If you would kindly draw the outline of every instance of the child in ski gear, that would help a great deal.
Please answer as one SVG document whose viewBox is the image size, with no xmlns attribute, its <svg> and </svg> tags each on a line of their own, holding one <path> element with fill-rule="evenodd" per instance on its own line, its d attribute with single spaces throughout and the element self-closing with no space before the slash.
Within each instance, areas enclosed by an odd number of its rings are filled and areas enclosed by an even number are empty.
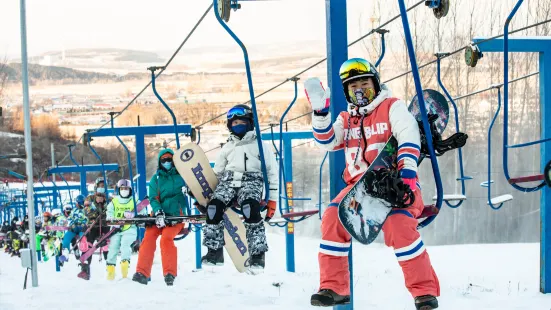
<svg viewBox="0 0 551 310">
<path fill-rule="evenodd" d="M 171 286 L 177 274 L 177 250 L 173 240 L 180 232 L 184 228 L 184 224 L 180 223 L 173 225 L 168 225 L 165 220 L 165 216 L 176 216 L 183 215 L 187 212 L 188 206 L 187 200 L 181 190 L 185 185 L 183 178 L 180 176 L 173 163 L 173 158 L 174 152 L 170 149 L 164 149 L 159 152 L 158 159 L 158 168 L 156 174 L 151 178 L 149 186 L 149 199 L 153 214 L 156 218 L 156 222 L 155 226 L 147 227 L 145 233 L 139 252 L 136 271 L 132 280 L 146 285 L 151 272 L 156 245 L 157 238 L 161 236 L 160 246 L 162 259 L 163 273 L 167 285 Z"/>
<path fill-rule="evenodd" d="M 347 61 L 341 66 L 340 75 L 349 111 L 341 112 L 332 124 L 332 116 L 329 111 L 330 101 L 330 90 L 324 90 L 319 79 L 313 78 L 305 81 L 305 92 L 314 111 L 312 121 L 315 140 L 322 149 L 329 151 L 345 150 L 346 167 L 343 173 L 343 178 L 347 185 L 333 200 L 324 213 L 321 226 L 322 236 L 319 255 L 320 273 L 320 283 L 319 292 L 311 296 L 311 304 L 318 306 L 330 306 L 350 302 L 350 291 L 348 257 L 351 237 L 339 221 L 338 212 L 339 203 L 349 190 L 361 177 L 392 135 L 398 140 L 398 168 L 404 183 L 409 185 L 415 196 L 414 204 L 405 209 L 394 209 L 389 215 L 383 227 L 385 244 L 393 248 L 404 274 L 406 287 L 414 298 L 417 309 L 433 309 L 439 307 L 436 298 L 440 293 L 439 282 L 431 264 L 429 257 L 417 228 L 417 220 L 424 207 L 417 176 L 417 164 L 420 153 L 420 137 L 417 122 L 409 112 L 404 101 L 394 98 L 385 85 L 381 85 L 379 75 L 373 66 L 364 59 L 356 58 Z"/>
<path fill-rule="evenodd" d="M 224 229 L 223 216 L 226 209 L 236 202 L 241 209 L 245 218 L 244 224 L 251 257 L 250 262 L 251 268 L 263 269 L 265 265 L 265 254 L 268 250 L 268 246 L 261 214 L 262 207 L 263 191 L 268 189 L 270 199 L 267 203 L 270 218 L 275 209 L 279 183 L 277 166 L 275 156 L 271 151 L 271 147 L 265 142 L 263 150 L 268 176 L 269 188 L 265 189 L 261 167 L 260 152 L 257 144 L 252 111 L 247 105 L 236 105 L 227 112 L 227 127 L 231 134 L 227 142 L 222 148 L 215 163 L 214 170 L 219 182 L 207 207 L 207 215 L 206 224 L 203 230 L 204 240 L 202 244 L 208 248 L 208 252 L 202 259 L 203 263 L 210 265 L 219 265 L 223 264 Z"/>
<path fill-rule="evenodd" d="M 109 253 L 107 260 L 107 280 L 114 280 L 115 276 L 115 270 L 117 255 L 120 249 L 121 255 L 121 273 L 123 278 L 127 278 L 128 270 L 132 253 L 131 244 L 136 240 L 138 232 L 136 225 L 128 224 L 121 227 L 112 225 L 112 229 L 116 229 L 120 231 L 110 236 Z M 132 186 L 130 180 L 122 179 L 117 182 L 117 196 L 115 196 L 107 207 L 107 213 L 106 220 L 111 220 L 125 218 L 134 218 L 135 207 L 132 197 Z M 139 214 L 145 214 L 146 208 Z"/>
<path fill-rule="evenodd" d="M 82 237 L 79 245 L 81 253 L 83 253 L 92 248 L 95 241 L 101 239 L 102 236 L 108 232 L 110 228 L 104 225 L 106 216 L 106 206 L 109 202 L 106 197 L 105 190 L 105 183 L 103 178 L 99 178 L 95 180 L 94 194 L 88 196 L 84 204 L 84 213 L 87 218 L 87 220 L 89 231 L 87 235 Z M 89 281 L 90 275 L 90 265 L 92 260 L 92 256 L 90 256 L 85 263 L 80 263 L 81 272 L 76 276 Z M 106 260 L 108 254 L 106 246 L 103 246 L 103 255 Z"/>
<path fill-rule="evenodd" d="M 81 256 L 78 250 L 75 246 L 77 236 L 81 237 L 88 227 L 86 225 L 88 221 L 84 212 L 84 207 L 85 199 L 84 195 L 79 194 L 75 199 L 75 203 L 76 207 L 72 209 L 69 215 L 67 215 L 68 230 L 65 234 L 63 239 L 62 248 L 70 250 L 72 246 L 75 250 L 75 256 L 77 259 Z"/>
<path fill-rule="evenodd" d="M 16 235 L 15 231 L 17 227 L 17 224 L 16 224 L 19 220 L 20 219 L 16 216 L 15 216 L 8 225 L 6 235 L 6 245 L 5 252 L 9 254 L 13 254 L 14 249 L 13 246 L 13 240 L 15 239 Z"/>
<path fill-rule="evenodd" d="M 42 214 L 43 224 L 42 228 L 36 235 L 37 250 L 40 248 L 42 256 L 43 261 L 48 261 L 54 250 L 53 242 L 54 236 L 54 232 L 47 231 L 45 228 L 52 225 L 52 214 L 47 211 Z"/>
<path fill-rule="evenodd" d="M 10 226 L 8 221 L 4 221 L 0 229 L 0 247 L 5 247 L 6 245 L 7 234 L 9 230 Z"/>
</svg>

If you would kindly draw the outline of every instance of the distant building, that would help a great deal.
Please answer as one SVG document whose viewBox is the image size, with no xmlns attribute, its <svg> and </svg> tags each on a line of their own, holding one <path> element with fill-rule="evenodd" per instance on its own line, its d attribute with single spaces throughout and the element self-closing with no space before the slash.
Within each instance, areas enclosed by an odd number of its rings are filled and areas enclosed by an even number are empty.
<svg viewBox="0 0 551 310">
<path fill-rule="evenodd" d="M 55 111 L 61 111 L 65 112 L 71 110 L 73 106 L 70 104 L 53 104 L 52 106 L 52 110 Z"/>
</svg>

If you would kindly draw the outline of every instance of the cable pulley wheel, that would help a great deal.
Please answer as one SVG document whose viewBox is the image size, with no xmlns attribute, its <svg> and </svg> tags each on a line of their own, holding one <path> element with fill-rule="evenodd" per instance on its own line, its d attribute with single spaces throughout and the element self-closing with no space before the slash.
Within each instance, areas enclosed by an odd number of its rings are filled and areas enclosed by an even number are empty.
<svg viewBox="0 0 551 310">
<path fill-rule="evenodd" d="M 482 54 L 479 49 L 477 45 L 471 44 L 465 48 L 465 53 L 464 55 L 466 64 L 471 67 L 476 67 L 477 63 L 480 58 L 482 58 Z"/>
<path fill-rule="evenodd" d="M 436 18 L 439 19 L 443 17 L 447 16 L 447 15 L 449 11 L 450 3 L 449 1 L 451 0 L 440 0 L 440 1 L 439 5 L 435 8 L 433 8 L 433 13 Z"/>
<path fill-rule="evenodd" d="M 231 0 L 217 0 L 218 2 L 218 13 L 220 16 L 226 23 L 229 22 L 231 9 Z"/>
</svg>

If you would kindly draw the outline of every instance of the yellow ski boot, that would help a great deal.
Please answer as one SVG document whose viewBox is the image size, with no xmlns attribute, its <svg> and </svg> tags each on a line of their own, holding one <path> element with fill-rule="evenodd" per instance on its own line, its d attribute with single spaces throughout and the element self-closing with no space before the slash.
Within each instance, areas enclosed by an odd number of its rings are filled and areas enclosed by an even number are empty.
<svg viewBox="0 0 551 310">
<path fill-rule="evenodd" d="M 107 280 L 114 280 L 115 276 L 115 265 L 107 265 Z"/>
<path fill-rule="evenodd" d="M 123 260 L 120 265 L 121 267 L 122 278 L 127 278 L 128 275 L 129 265 L 130 264 L 128 260 Z"/>
</svg>

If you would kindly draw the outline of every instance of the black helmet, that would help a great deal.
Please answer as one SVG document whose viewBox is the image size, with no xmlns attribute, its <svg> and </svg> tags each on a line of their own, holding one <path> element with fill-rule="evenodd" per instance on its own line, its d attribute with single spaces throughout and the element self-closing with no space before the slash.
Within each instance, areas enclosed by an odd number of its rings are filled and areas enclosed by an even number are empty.
<svg viewBox="0 0 551 310">
<path fill-rule="evenodd" d="M 227 113 L 227 127 L 229 131 L 233 134 L 239 136 L 243 136 L 234 132 L 232 128 L 232 121 L 236 119 L 244 120 L 248 122 L 248 126 L 247 131 L 251 131 L 254 127 L 254 120 L 253 122 L 254 116 L 252 110 L 248 105 L 238 104 L 231 108 Z"/>
<path fill-rule="evenodd" d="M 342 83 L 345 96 L 348 102 L 355 105 L 359 105 L 352 100 L 348 91 L 348 84 L 353 81 L 357 79 L 371 77 L 373 78 L 375 89 L 375 96 L 377 96 L 381 90 L 380 81 L 380 77 L 374 65 L 364 59 L 360 58 L 353 58 L 344 62 L 341 66 L 339 71 L 339 75 Z"/>
</svg>

